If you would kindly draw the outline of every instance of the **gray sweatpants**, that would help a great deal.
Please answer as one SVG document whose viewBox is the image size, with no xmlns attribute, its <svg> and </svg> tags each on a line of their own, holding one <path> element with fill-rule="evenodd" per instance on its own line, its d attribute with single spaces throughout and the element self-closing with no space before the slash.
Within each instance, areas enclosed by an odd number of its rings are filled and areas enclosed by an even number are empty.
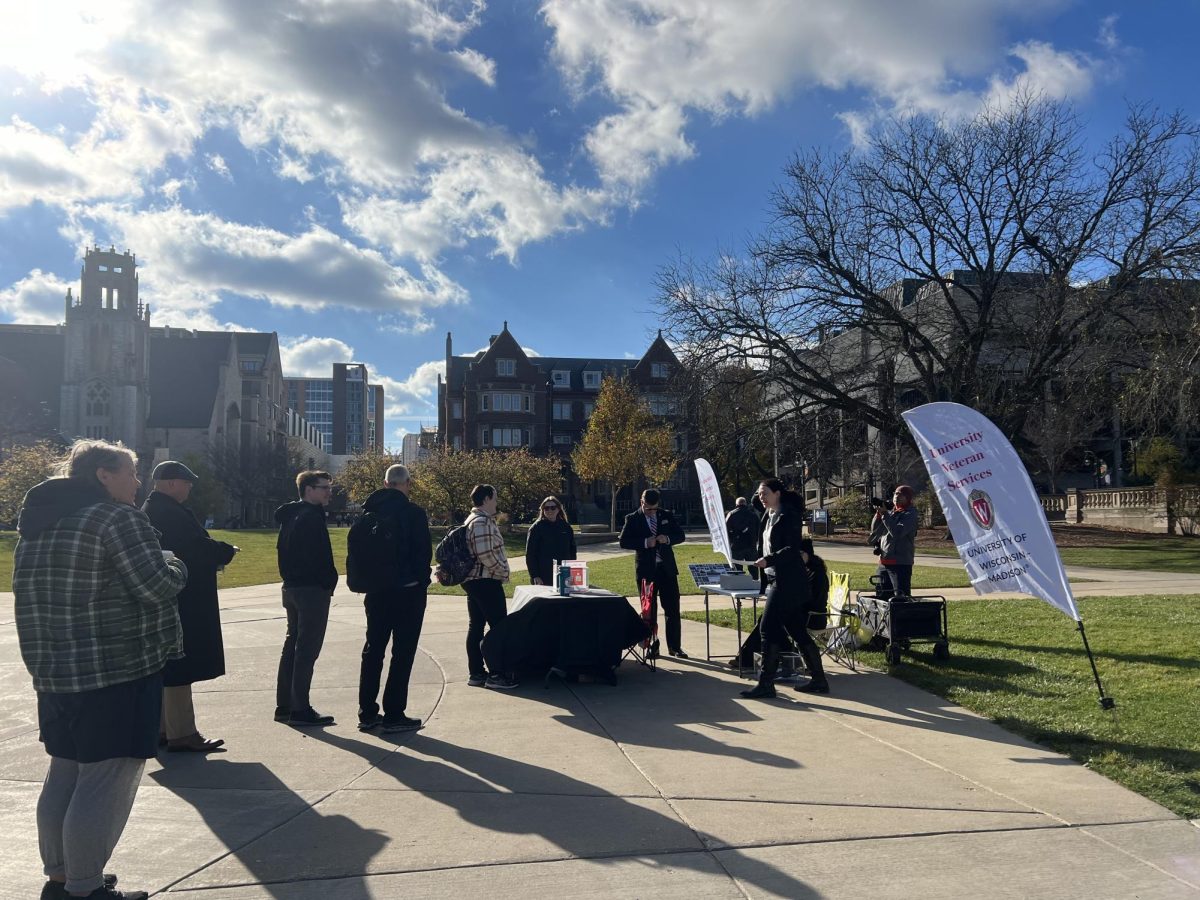
<svg viewBox="0 0 1200 900">
<path fill-rule="evenodd" d="M 104 869 L 126 825 L 145 763 L 144 759 L 116 758 L 94 763 L 81 763 L 52 756 L 37 807 L 37 821 L 40 851 L 46 876 L 54 880 L 66 879 L 66 891 L 73 893 L 91 892 L 102 885 Z"/>
</svg>

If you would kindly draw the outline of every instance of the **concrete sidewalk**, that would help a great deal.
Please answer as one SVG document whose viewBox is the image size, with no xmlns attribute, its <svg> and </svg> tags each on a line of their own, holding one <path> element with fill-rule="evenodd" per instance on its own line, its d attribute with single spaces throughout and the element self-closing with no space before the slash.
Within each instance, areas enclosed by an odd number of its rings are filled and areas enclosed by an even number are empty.
<svg viewBox="0 0 1200 900">
<path fill-rule="evenodd" d="M 148 765 L 130 823 L 110 866 L 125 886 L 203 898 L 578 897 L 785 898 L 1000 897 L 1159 898 L 1200 896 L 1200 830 L 1155 804 L 1056 754 L 1015 737 L 983 719 L 883 674 L 832 672 L 833 695 L 808 699 L 789 691 L 778 702 L 745 701 L 736 693 L 748 683 L 704 660 L 663 660 L 657 673 L 626 663 L 618 686 L 528 682 L 510 694 L 466 687 L 465 602 L 460 598 L 431 598 L 414 677 L 410 713 L 427 719 L 426 729 L 393 740 L 355 730 L 355 691 L 363 621 L 359 598 L 339 592 L 314 685 L 314 704 L 339 718 L 334 728 L 304 731 L 272 722 L 274 671 L 284 628 L 277 585 L 222 593 L 229 675 L 197 686 L 198 719 L 205 733 L 228 740 L 228 752 L 206 757 L 167 753 Z M 34 898 L 41 884 L 33 812 L 47 760 L 37 740 L 35 699 L 17 652 L 10 602 L 0 605 L 0 868 L 0 898 Z M 735 651 L 732 632 L 714 628 L 714 654 L 727 657 Z M 704 644 L 703 625 L 685 621 L 685 646 L 697 653 Z"/>
</svg>

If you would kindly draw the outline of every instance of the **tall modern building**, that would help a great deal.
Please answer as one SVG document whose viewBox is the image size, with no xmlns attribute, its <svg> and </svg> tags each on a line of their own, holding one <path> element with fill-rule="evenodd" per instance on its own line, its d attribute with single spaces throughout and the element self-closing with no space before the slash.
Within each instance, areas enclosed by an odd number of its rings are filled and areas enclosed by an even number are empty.
<svg viewBox="0 0 1200 900">
<path fill-rule="evenodd" d="M 323 435 L 325 450 L 333 456 L 351 456 L 367 450 L 382 450 L 384 443 L 384 398 L 382 385 L 370 385 L 367 367 L 363 364 L 349 363 L 333 363 L 331 378 L 285 378 L 286 406 L 301 415 Z"/>
</svg>

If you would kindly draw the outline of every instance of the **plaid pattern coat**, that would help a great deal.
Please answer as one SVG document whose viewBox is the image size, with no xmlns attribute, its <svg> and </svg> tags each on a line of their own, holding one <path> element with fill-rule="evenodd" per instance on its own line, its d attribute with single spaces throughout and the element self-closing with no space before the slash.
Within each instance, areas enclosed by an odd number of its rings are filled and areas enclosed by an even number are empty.
<svg viewBox="0 0 1200 900">
<path fill-rule="evenodd" d="M 476 507 L 464 524 L 468 531 L 468 544 L 477 561 L 475 567 L 464 581 L 489 578 L 507 582 L 510 576 L 510 569 L 505 550 L 503 538 L 495 519 Z"/>
<path fill-rule="evenodd" d="M 143 511 L 112 501 L 96 502 L 71 511 L 35 534 L 24 527 L 30 499 L 27 495 L 14 562 L 15 617 L 21 654 L 38 693 L 79 693 L 137 679 L 160 671 L 168 660 L 182 656 L 181 634 L 175 598 L 187 581 L 187 570 L 180 560 L 164 561 L 156 533 Z"/>
</svg>

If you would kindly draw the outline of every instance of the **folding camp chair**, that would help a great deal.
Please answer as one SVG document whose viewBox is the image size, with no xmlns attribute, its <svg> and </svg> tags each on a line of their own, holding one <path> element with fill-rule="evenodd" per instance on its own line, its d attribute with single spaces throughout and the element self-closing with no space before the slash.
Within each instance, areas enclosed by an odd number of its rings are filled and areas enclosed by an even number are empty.
<svg viewBox="0 0 1200 900">
<path fill-rule="evenodd" d="M 849 574 L 829 571 L 830 586 L 824 627 L 808 629 L 821 654 L 852 671 L 856 671 L 858 639 L 862 624 L 858 609 L 850 594 Z M 820 618 L 819 614 L 810 614 L 810 618 Z"/>
</svg>

